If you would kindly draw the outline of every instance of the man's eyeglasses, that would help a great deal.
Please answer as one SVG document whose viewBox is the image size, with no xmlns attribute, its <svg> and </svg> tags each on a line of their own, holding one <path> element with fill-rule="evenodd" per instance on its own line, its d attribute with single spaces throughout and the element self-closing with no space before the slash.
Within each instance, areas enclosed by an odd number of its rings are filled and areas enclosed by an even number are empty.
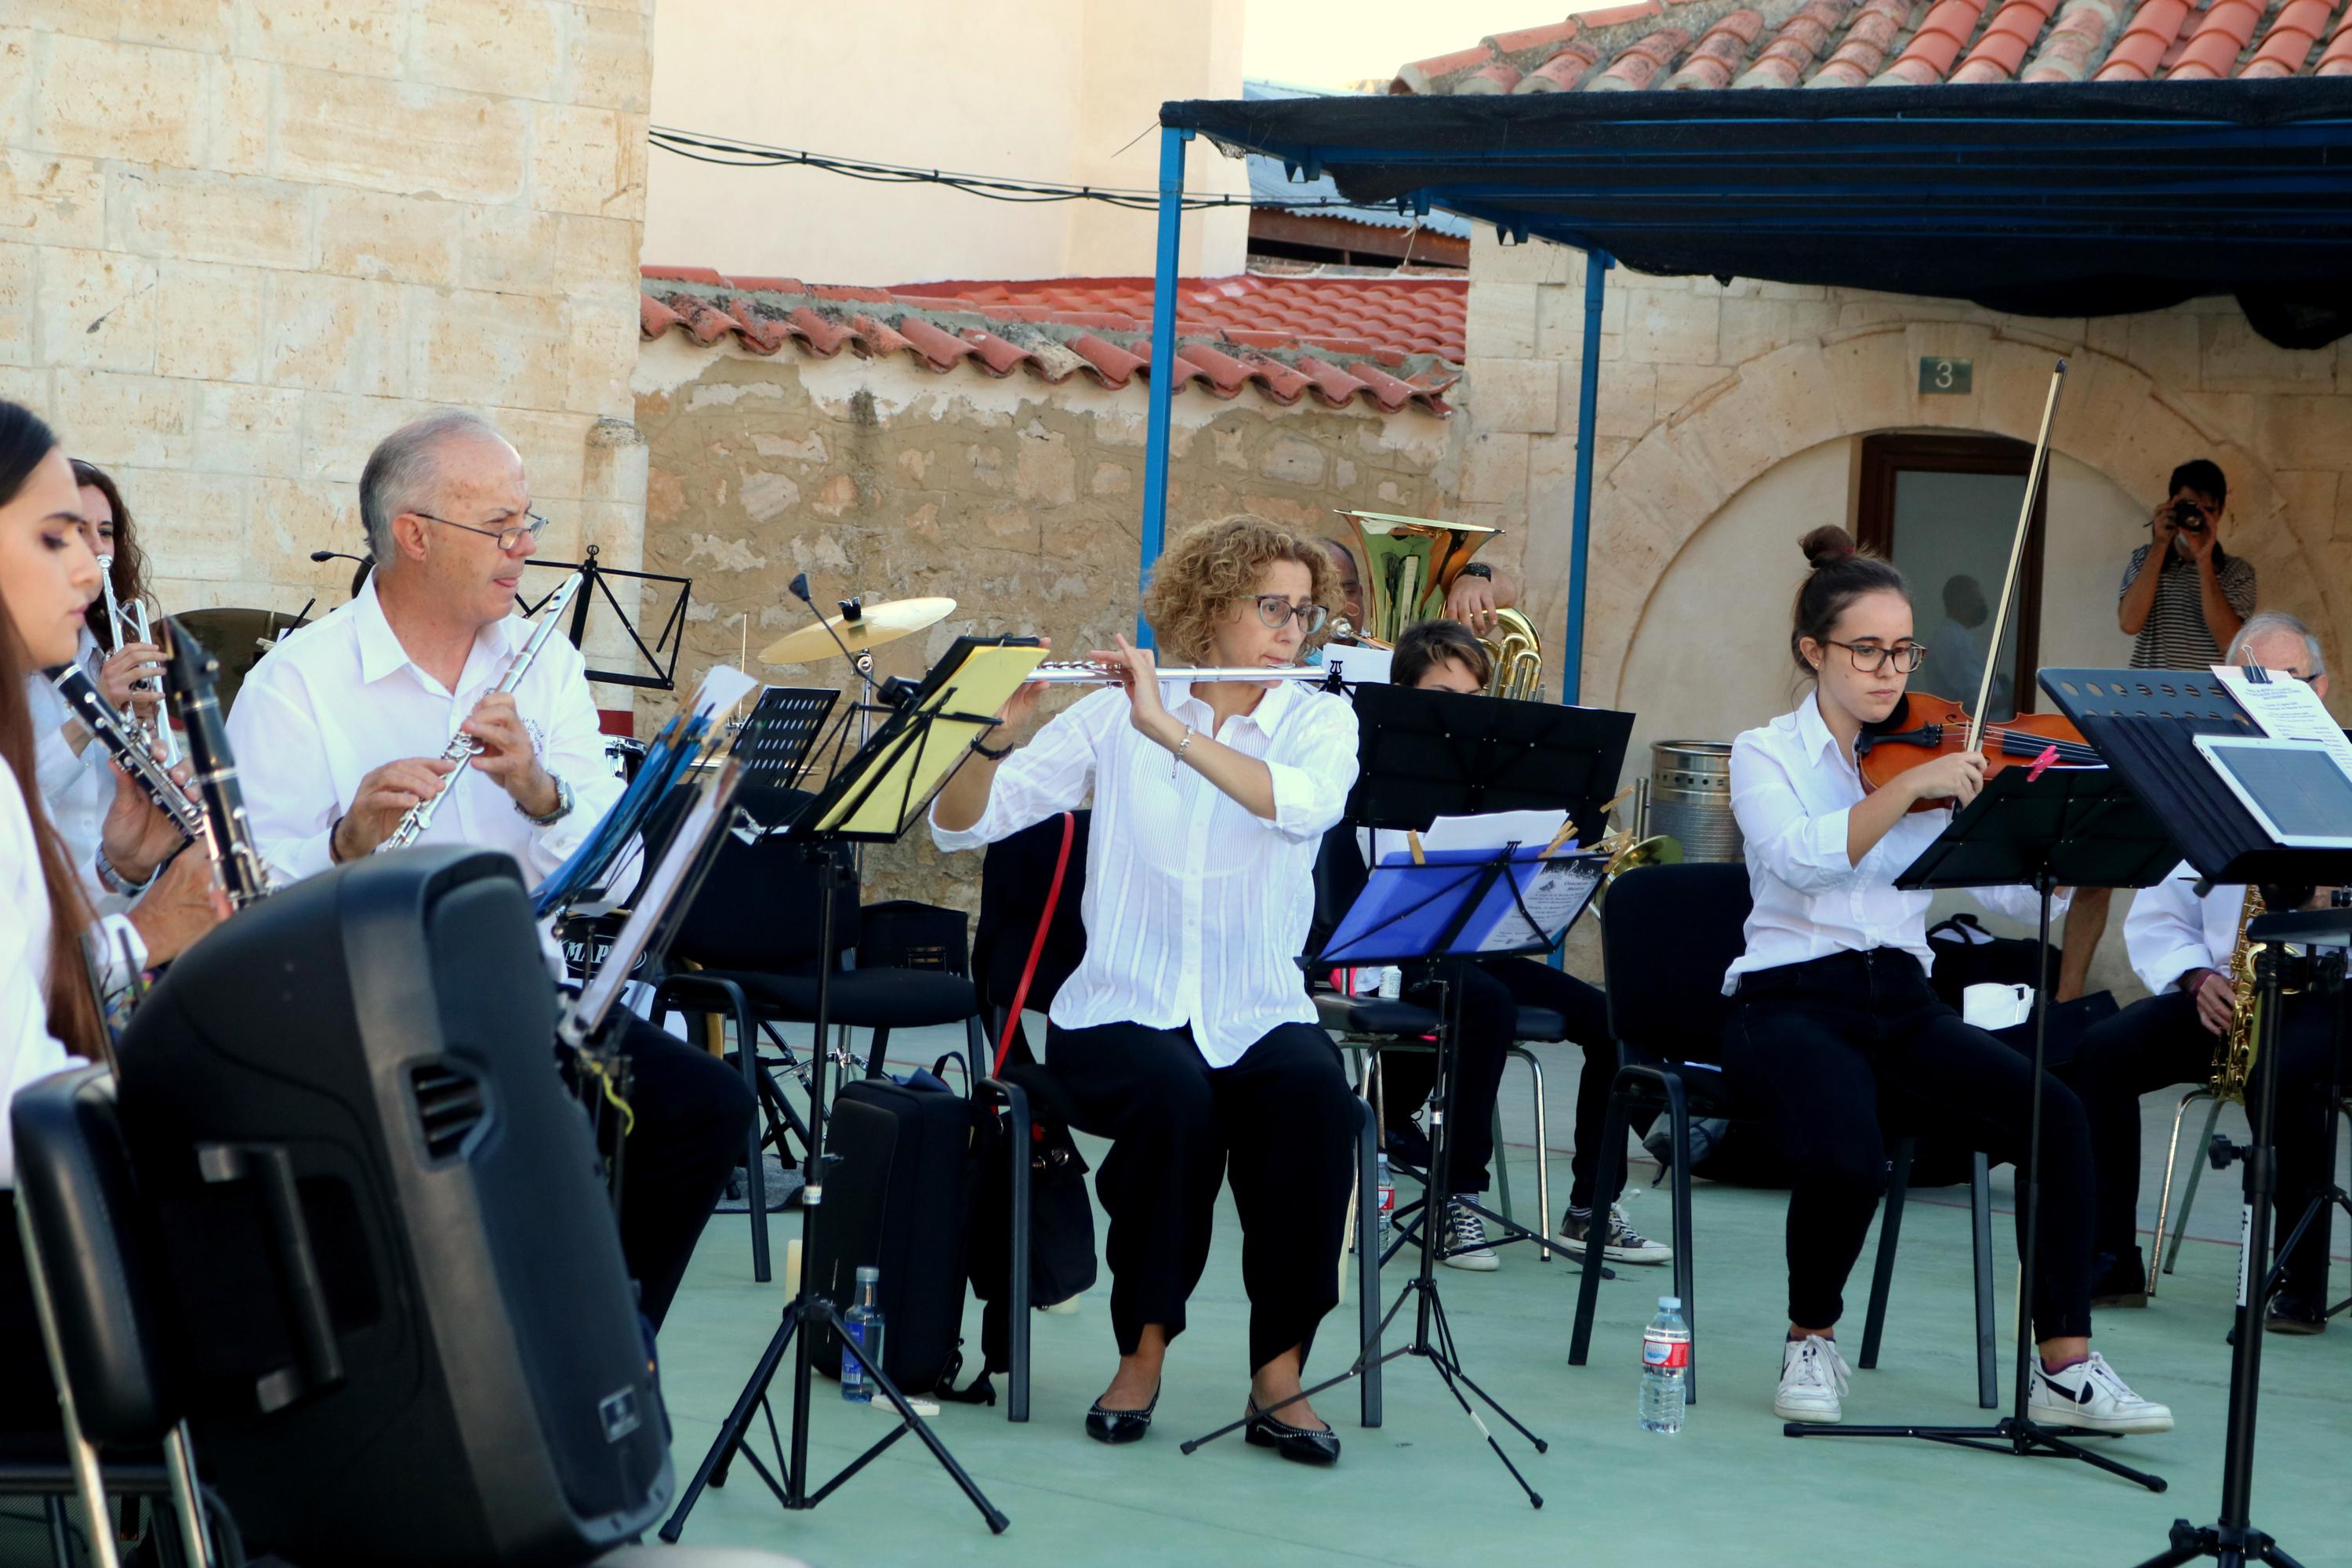
<svg viewBox="0 0 2352 1568">
<path fill-rule="evenodd" d="M 1827 646 L 1846 648 L 1856 671 L 1865 674 L 1875 674 L 1886 669 L 1890 663 L 1901 673 L 1908 674 L 1917 670 L 1927 654 L 1924 645 L 1914 641 L 1901 642 L 1889 646 L 1869 641 L 1848 643 L 1824 638 Z"/>
<path fill-rule="evenodd" d="M 457 522 L 418 510 L 412 513 L 431 521 L 495 539 L 502 552 L 512 552 L 527 538 L 536 539 L 549 524 L 549 519 L 535 513 L 525 512 L 526 522 L 498 530 L 491 530 Z"/>
<path fill-rule="evenodd" d="M 1265 595 L 1255 597 L 1257 612 L 1263 625 L 1272 629 L 1281 629 L 1294 619 L 1297 621 L 1303 635 L 1312 636 L 1322 629 L 1329 612 L 1320 604 L 1297 605 L 1280 595 Z"/>
</svg>

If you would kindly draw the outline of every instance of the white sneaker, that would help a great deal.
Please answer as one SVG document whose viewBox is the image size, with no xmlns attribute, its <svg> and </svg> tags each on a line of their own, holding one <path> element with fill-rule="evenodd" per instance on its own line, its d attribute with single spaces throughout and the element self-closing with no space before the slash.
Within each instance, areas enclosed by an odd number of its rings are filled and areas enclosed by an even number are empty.
<svg viewBox="0 0 2352 1568">
<path fill-rule="evenodd" d="M 1468 1207 L 1457 1203 L 1447 1205 L 1447 1220 L 1442 1241 L 1444 1255 L 1440 1260 L 1448 1267 L 1474 1271 L 1494 1271 L 1499 1268 L 1499 1258 L 1490 1244 L 1482 1218 Z"/>
<path fill-rule="evenodd" d="M 2037 1424 L 2114 1434 L 2161 1433 L 2173 1429 L 2175 1418 L 2168 1406 L 2142 1398 L 2130 1389 L 2098 1352 L 2093 1352 L 2087 1360 L 2053 1373 L 2043 1370 L 2037 1357 L 2034 1363 L 2027 1410 L 2028 1419 Z"/>
<path fill-rule="evenodd" d="M 1808 1335 L 1803 1340 L 1788 1342 L 1784 1350 L 1784 1368 L 1773 1406 L 1775 1414 L 1786 1421 L 1818 1424 L 1838 1424 L 1842 1419 L 1841 1395 L 1848 1387 L 1849 1371 L 1833 1341 L 1819 1335 Z"/>
</svg>

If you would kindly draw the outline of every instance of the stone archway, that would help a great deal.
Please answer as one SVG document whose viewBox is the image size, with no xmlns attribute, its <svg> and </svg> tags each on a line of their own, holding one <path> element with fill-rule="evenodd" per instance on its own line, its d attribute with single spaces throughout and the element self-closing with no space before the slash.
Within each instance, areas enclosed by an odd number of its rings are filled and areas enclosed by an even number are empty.
<svg viewBox="0 0 2352 1568">
<path fill-rule="evenodd" d="M 2279 479 L 2255 454 L 2252 433 L 2231 425 L 2226 399 L 2193 410 L 2126 360 L 2015 326 L 1949 321 L 1891 322 L 1829 333 L 1757 356 L 1654 424 L 1594 486 L 1582 689 L 1590 701 L 1621 701 L 1626 654 L 1674 561 L 1729 500 L 1790 455 L 1837 439 L 1894 428 L 1949 428 L 2036 438 L 2053 361 L 2065 356 L 2071 368 L 2052 447 L 2152 504 L 2171 468 L 2190 455 L 2212 456 L 2231 477 L 2230 540 L 2262 569 L 2264 605 L 2293 611 L 2321 628 L 2333 654 L 2352 587 L 2330 580 L 2324 544 L 2305 535 L 2309 521 L 2290 517 Z M 1920 356 L 1961 356 L 1974 362 L 1974 391 L 1967 396 L 1919 396 L 1916 368 Z M 1547 534 L 1529 540 L 1529 584 L 1565 583 L 1567 539 Z M 1761 584 L 1778 595 L 1789 584 Z M 1538 599 L 1541 616 L 1559 613 Z"/>
</svg>

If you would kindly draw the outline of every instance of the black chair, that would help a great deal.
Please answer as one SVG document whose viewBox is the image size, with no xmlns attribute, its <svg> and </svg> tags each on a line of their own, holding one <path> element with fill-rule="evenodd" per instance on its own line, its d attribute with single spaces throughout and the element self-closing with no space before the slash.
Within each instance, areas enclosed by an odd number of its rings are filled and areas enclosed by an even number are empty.
<svg viewBox="0 0 2352 1568">
<path fill-rule="evenodd" d="M 215 1559 L 207 1521 L 220 1532 L 224 1556 L 242 1560 L 226 1510 L 197 1481 L 189 1436 L 182 1416 L 184 1347 L 171 1336 L 161 1310 L 160 1240 L 140 1195 L 117 1116 L 113 1077 L 103 1068 L 89 1067 L 51 1076 L 21 1089 L 9 1108 L 16 1155 L 17 1225 L 59 1400 L 65 1452 L 62 1464 L 9 1466 L 0 1471 L 0 1492 L 79 1495 L 89 1525 L 89 1557 L 107 1568 L 117 1563 L 109 1495 L 168 1499 L 184 1560 L 201 1568 Z M 60 1510 L 51 1509 L 52 1544 L 61 1568 L 69 1568 Z"/>
<path fill-rule="evenodd" d="M 1044 1013 L 1083 957 L 1087 940 L 1081 914 L 1091 813 L 1077 810 L 1073 817 L 1060 892 L 1041 948 L 1036 947 L 1037 925 L 1064 849 L 1063 818 L 1056 816 L 992 845 L 983 858 L 981 913 L 971 958 L 973 977 L 994 1038 L 1009 1042 L 1002 1070 L 974 1079 L 974 1098 L 1002 1098 L 1014 1129 L 1027 1128 L 1033 1116 L 1085 1131 L 1066 1089 L 1029 1049 L 1021 1020 L 1009 1011 L 1034 947 L 1039 956 L 1022 1010 Z M 1378 1125 L 1367 1102 L 1359 1133 L 1354 1250 L 1357 1254 L 1360 1342 L 1373 1347 L 1359 1388 L 1362 1426 L 1377 1427 L 1381 1420 L 1381 1367 L 1375 1337 L 1380 1322 L 1379 1259 L 1370 1195 L 1375 1190 Z M 1028 1406 L 1028 1165 L 1016 1160 L 1013 1184 L 1010 1420 L 1026 1421 Z"/>
<path fill-rule="evenodd" d="M 1689 1125 L 1693 1116 L 1740 1120 L 1749 1114 L 1730 1092 L 1715 1058 L 1732 1003 L 1721 994 L 1721 976 L 1744 948 L 1744 928 L 1751 905 L 1747 871 L 1740 864 L 1688 863 L 1636 868 L 1619 877 L 1608 891 L 1603 917 L 1603 959 L 1612 1027 L 1622 1056 L 1602 1133 L 1604 1149 L 1622 1146 L 1630 1108 L 1664 1109 L 1669 1121 L 1675 1292 L 1695 1333 L 1696 1321 L 1692 1247 Z M 1999 1403 L 1993 1312 L 1989 1167 L 1984 1154 L 1972 1162 L 1971 1202 L 1979 1405 L 1993 1409 Z M 1876 1365 L 1911 1166 L 1914 1140 L 1904 1136 L 1894 1146 L 1861 1359 L 1864 1370 Z M 1606 1231 L 1591 1226 L 1569 1360 L 1573 1365 L 1586 1364 Z M 1694 1350 L 1686 1395 L 1695 1404 L 1698 1391 Z M 1595 1214 L 1615 1194 L 1596 1194 Z"/>
<path fill-rule="evenodd" d="M 656 984 L 652 1015 L 658 1025 L 671 1009 L 732 1021 L 744 1070 L 766 1112 L 769 1140 L 783 1155 L 786 1131 L 806 1141 L 806 1130 L 768 1069 L 779 1064 L 808 1084 L 806 1068 L 774 1026 L 814 1023 L 820 968 L 829 966 L 829 1019 L 834 1025 L 870 1030 L 867 1073 L 878 1072 L 892 1029 L 963 1023 L 975 1058 L 982 1042 L 976 993 L 962 973 L 895 968 L 843 968 L 841 960 L 857 945 L 860 916 L 856 887 L 843 867 L 831 933 L 818 931 L 823 876 L 836 874 L 834 863 L 780 836 L 748 843 L 729 837 L 684 918 L 669 952 L 674 969 Z M 750 1173 L 755 1279 L 770 1279 L 764 1183 L 755 1149 Z M 763 1037 L 776 1048 L 774 1059 L 760 1055 Z"/>
</svg>

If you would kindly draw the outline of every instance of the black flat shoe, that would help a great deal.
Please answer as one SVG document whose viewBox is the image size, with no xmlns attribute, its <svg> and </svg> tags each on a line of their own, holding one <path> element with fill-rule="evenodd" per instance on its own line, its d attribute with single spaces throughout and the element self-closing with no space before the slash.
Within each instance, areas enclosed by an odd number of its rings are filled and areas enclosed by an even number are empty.
<svg viewBox="0 0 2352 1568">
<path fill-rule="evenodd" d="M 1282 1458 L 1298 1463 L 1321 1466 L 1336 1465 L 1341 1448 L 1337 1434 L 1329 1430 L 1313 1430 L 1294 1426 L 1255 1406 L 1254 1399 L 1248 1403 L 1245 1438 L 1250 1445 L 1275 1448 Z"/>
<path fill-rule="evenodd" d="M 1115 1445 L 1139 1441 L 1148 1432 L 1160 1391 L 1156 1386 L 1151 1401 L 1140 1410 L 1112 1410 L 1105 1408 L 1097 1399 L 1086 1415 L 1085 1427 L 1087 1434 L 1097 1441 Z"/>
</svg>

